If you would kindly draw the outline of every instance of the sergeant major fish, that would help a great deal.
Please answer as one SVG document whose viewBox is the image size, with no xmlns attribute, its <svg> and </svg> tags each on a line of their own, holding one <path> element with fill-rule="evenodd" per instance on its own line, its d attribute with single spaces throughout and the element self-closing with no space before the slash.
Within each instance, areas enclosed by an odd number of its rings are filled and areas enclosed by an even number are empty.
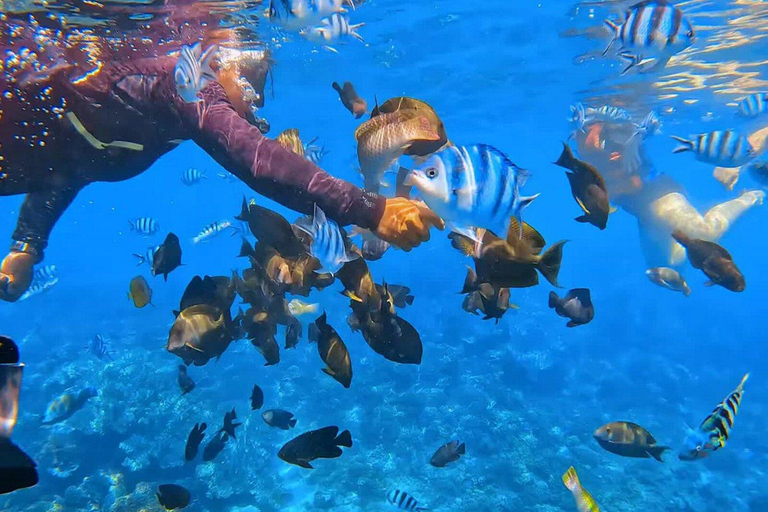
<svg viewBox="0 0 768 512">
<path fill-rule="evenodd" d="M 743 98 L 739 103 L 739 114 L 744 117 L 751 118 L 755 118 L 764 113 L 768 112 L 768 93 L 755 93 Z"/>
<path fill-rule="evenodd" d="M 731 130 L 715 131 L 694 136 L 691 141 L 677 136 L 671 137 L 680 143 L 673 151 L 673 153 L 692 152 L 696 155 L 696 159 L 702 162 L 709 163 L 720 167 L 731 168 L 743 166 L 755 157 L 757 153 L 746 137 Z"/>
<path fill-rule="evenodd" d="M 86 351 L 90 353 L 100 360 L 106 358 L 111 361 L 113 360 L 108 342 L 106 340 L 102 335 L 98 334 L 85 346 Z"/>
<path fill-rule="evenodd" d="M 19 301 L 27 300 L 31 297 L 38 295 L 48 290 L 57 284 L 59 280 L 58 278 L 53 278 L 53 279 L 31 285 L 29 289 L 19 298 Z"/>
<path fill-rule="evenodd" d="M 206 173 L 194 168 L 189 167 L 186 171 L 184 171 L 180 179 L 182 183 L 187 186 L 191 186 L 200 183 L 202 180 L 207 179 Z"/>
<path fill-rule="evenodd" d="M 362 36 L 356 31 L 365 25 L 365 23 L 351 24 L 346 16 L 340 13 L 334 13 L 330 16 L 322 19 L 319 26 L 302 29 L 299 33 L 311 41 L 322 43 L 334 43 L 349 37 L 352 37 L 360 41 L 364 41 Z"/>
<path fill-rule="evenodd" d="M 50 280 L 57 277 L 58 270 L 55 265 L 46 265 L 46 266 L 35 268 L 33 275 L 33 282 L 37 282 Z"/>
<path fill-rule="evenodd" d="M 161 246 L 149 247 L 145 255 L 135 253 L 132 255 L 140 261 L 137 264 L 137 266 L 147 263 L 151 267 L 155 255 Z"/>
<path fill-rule="evenodd" d="M 690 461 L 697 460 L 707 457 L 716 451 L 724 447 L 728 439 L 741 403 L 744 391 L 744 386 L 749 377 L 749 372 L 742 379 L 738 387 L 725 398 L 701 424 L 696 430 L 689 429 L 688 435 L 685 441 L 685 450 L 679 453 L 679 460 Z"/>
<path fill-rule="evenodd" d="M 193 243 L 196 244 L 209 239 L 219 234 L 223 231 L 229 228 L 235 230 L 233 235 L 237 232 L 236 229 L 229 220 L 220 220 L 212 223 L 204 227 L 202 231 L 198 235 L 193 238 Z"/>
<path fill-rule="evenodd" d="M 349 252 L 347 248 L 347 237 L 341 230 L 336 222 L 326 218 L 324 212 L 315 204 L 314 214 L 311 227 L 297 226 L 312 237 L 310 252 L 321 264 L 321 268 L 315 271 L 320 274 L 325 273 L 336 274 L 345 263 L 359 258 L 359 254 Z"/>
<path fill-rule="evenodd" d="M 187 103 L 195 103 L 200 102 L 199 92 L 210 83 L 216 81 L 216 75 L 211 68 L 211 64 L 218 52 L 218 47 L 214 45 L 210 46 L 203 51 L 201 44 L 197 43 L 191 46 L 182 46 L 179 58 L 174 69 L 174 78 L 178 95 Z"/>
<path fill-rule="evenodd" d="M 421 506 L 417 500 L 406 492 L 398 489 L 393 489 L 387 493 L 387 502 L 399 510 L 404 510 L 410 512 L 418 512 L 430 510 L 430 509 Z"/>
<path fill-rule="evenodd" d="M 595 500 L 591 495 L 581 484 L 574 467 L 570 467 L 563 476 L 562 479 L 565 486 L 572 494 L 575 500 L 578 512 L 599 512 L 600 510 Z"/>
<path fill-rule="evenodd" d="M 575 124 L 577 129 L 583 131 L 586 124 L 591 122 L 600 121 L 610 122 L 627 121 L 631 121 L 631 114 L 624 108 L 607 105 L 596 107 L 588 107 L 579 102 L 570 106 L 571 116 L 571 121 Z"/>
<path fill-rule="evenodd" d="M 149 217 L 142 217 L 129 222 L 131 229 L 136 232 L 145 235 L 154 235 L 159 230 L 160 226 L 158 222 L 154 219 Z"/>
</svg>

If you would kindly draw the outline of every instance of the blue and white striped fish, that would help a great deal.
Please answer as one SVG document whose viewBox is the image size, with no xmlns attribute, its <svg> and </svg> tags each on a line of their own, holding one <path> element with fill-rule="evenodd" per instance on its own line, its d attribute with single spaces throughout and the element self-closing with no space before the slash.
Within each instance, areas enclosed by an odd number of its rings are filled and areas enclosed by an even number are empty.
<svg viewBox="0 0 768 512">
<path fill-rule="evenodd" d="M 585 124 L 596 121 L 610 122 L 613 121 L 631 121 L 631 115 L 628 111 L 620 107 L 614 107 L 609 105 L 605 105 L 598 107 L 585 107 L 581 102 L 571 106 L 571 122 L 575 124 L 578 130 L 582 130 Z"/>
<path fill-rule="evenodd" d="M 328 16 L 334 13 L 340 13 L 347 12 L 346 6 L 350 6 L 354 9 L 355 5 L 352 0 L 273 0 L 270 2 L 269 15 L 270 20 L 289 18 L 294 18 L 304 21 Z"/>
<path fill-rule="evenodd" d="M 223 180 L 232 183 L 238 182 L 239 180 L 236 176 L 228 172 L 223 172 L 221 173 L 217 173 L 217 176 Z"/>
<path fill-rule="evenodd" d="M 34 296 L 38 295 L 48 290 L 57 284 L 59 279 L 55 277 L 49 280 L 33 284 L 19 299 L 20 302 Z"/>
<path fill-rule="evenodd" d="M 218 51 L 217 46 L 213 45 L 203 51 L 201 44 L 197 43 L 191 46 L 182 46 L 179 58 L 174 69 L 174 77 L 178 94 L 186 103 L 196 103 L 202 100 L 197 94 L 211 82 L 216 80 L 216 75 L 211 68 L 211 64 Z"/>
<path fill-rule="evenodd" d="M 226 229 L 231 228 L 234 230 L 233 235 L 237 233 L 238 229 L 234 226 L 233 227 L 229 220 L 220 220 L 212 223 L 204 227 L 202 231 L 198 235 L 193 238 L 193 242 L 196 244 L 200 242 L 205 241 L 219 234 Z"/>
<path fill-rule="evenodd" d="M 743 98 L 739 103 L 739 112 L 742 117 L 755 118 L 764 113 L 768 112 L 768 93 L 756 93 Z"/>
<path fill-rule="evenodd" d="M 129 221 L 132 230 L 145 235 L 153 235 L 158 231 L 160 227 L 158 222 L 154 219 L 149 217 L 143 217 L 137 219 L 133 221 Z"/>
<path fill-rule="evenodd" d="M 106 358 L 112 361 L 111 351 L 108 342 L 102 335 L 98 334 L 85 346 L 86 351 L 90 353 L 100 360 Z"/>
<path fill-rule="evenodd" d="M 689 140 L 674 136 L 672 138 L 681 143 L 672 152 L 677 153 L 691 151 L 696 154 L 697 160 L 722 167 L 731 168 L 743 166 L 756 156 L 756 152 L 746 137 L 731 130 L 725 130 L 696 135 L 693 140 Z"/>
<path fill-rule="evenodd" d="M 314 163 L 314 164 L 319 166 L 324 156 L 328 154 L 328 151 L 325 150 L 324 146 L 317 145 L 317 141 L 320 137 L 315 137 L 304 145 L 304 149 L 306 158 Z"/>
<path fill-rule="evenodd" d="M 195 168 L 190 167 L 182 174 L 181 179 L 182 184 L 187 186 L 191 186 L 196 184 L 207 178 L 206 173 Z"/>
<path fill-rule="evenodd" d="M 333 220 L 327 219 L 322 209 L 315 205 L 311 227 L 300 224 L 295 224 L 301 229 L 309 234 L 312 238 L 310 252 L 320 263 L 322 267 L 315 272 L 336 274 L 345 263 L 358 259 L 360 255 L 347 252 L 347 237 Z"/>
<path fill-rule="evenodd" d="M 50 280 L 56 277 L 58 271 L 56 265 L 46 265 L 46 266 L 35 268 L 33 275 L 33 282 L 38 282 Z"/>
<path fill-rule="evenodd" d="M 637 129 L 633 135 L 633 136 L 639 136 L 643 139 L 646 139 L 657 134 L 661 131 L 662 122 L 658 115 L 652 110 L 646 117 L 640 125 L 636 125 Z"/>
<path fill-rule="evenodd" d="M 346 16 L 340 13 L 334 13 L 330 16 L 322 19 L 320 26 L 306 28 L 300 31 L 301 35 L 314 42 L 321 43 L 332 43 L 337 42 L 349 37 L 353 37 L 363 42 L 362 36 L 356 31 L 366 23 L 350 24 Z"/>
<path fill-rule="evenodd" d="M 153 262 L 155 253 L 159 250 L 161 246 L 157 246 L 148 248 L 146 253 L 143 255 L 135 253 L 132 255 L 139 259 L 137 266 L 147 263 L 151 267 Z"/>
<path fill-rule="evenodd" d="M 604 21 L 614 35 L 603 53 L 604 56 L 616 42 L 620 43 L 620 55 L 629 61 L 628 67 L 623 70 L 622 74 L 652 58 L 658 60 L 653 66 L 654 70 L 664 67 L 671 57 L 692 45 L 695 39 L 695 33 L 691 24 L 684 15 L 682 11 L 667 0 L 644 0 L 628 8 L 623 21 L 619 24 L 609 20 Z"/>
<path fill-rule="evenodd" d="M 407 493 L 398 489 L 394 489 L 387 493 L 387 501 L 397 509 L 412 512 L 417 512 L 430 510 L 430 509 L 420 506 L 418 501 L 413 497 Z"/>
<path fill-rule="evenodd" d="M 510 218 L 514 216 L 520 221 L 522 212 L 538 195 L 523 198 L 518 190 L 526 183 L 529 172 L 518 167 L 501 151 L 489 145 L 480 144 L 472 146 L 453 146 L 439 151 L 413 170 L 405 180 L 404 185 L 415 186 L 428 206 L 443 219 L 452 223 L 455 231 L 471 236 L 470 227 L 486 228 L 498 233 L 506 233 Z"/>
</svg>

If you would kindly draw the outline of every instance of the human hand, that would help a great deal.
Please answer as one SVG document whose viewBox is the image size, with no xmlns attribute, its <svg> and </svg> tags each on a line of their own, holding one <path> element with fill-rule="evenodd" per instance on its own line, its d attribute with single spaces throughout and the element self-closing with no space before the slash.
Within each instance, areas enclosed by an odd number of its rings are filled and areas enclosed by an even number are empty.
<svg viewBox="0 0 768 512">
<path fill-rule="evenodd" d="M 374 232 L 379 238 L 396 246 L 407 252 L 430 239 L 430 228 L 433 226 L 442 231 L 445 227 L 444 221 L 425 205 L 403 198 L 387 199 L 385 210 L 377 228 Z"/>
<path fill-rule="evenodd" d="M 11 252 L 6 257 L 0 266 L 0 299 L 11 302 L 15 302 L 28 289 L 31 284 L 36 257 L 31 254 L 23 252 Z"/>
</svg>

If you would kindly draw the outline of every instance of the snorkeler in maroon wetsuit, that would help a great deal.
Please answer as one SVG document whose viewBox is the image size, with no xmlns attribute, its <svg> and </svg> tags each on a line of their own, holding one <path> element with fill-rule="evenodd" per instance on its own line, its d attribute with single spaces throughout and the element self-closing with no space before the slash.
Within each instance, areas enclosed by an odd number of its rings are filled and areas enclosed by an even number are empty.
<svg viewBox="0 0 768 512">
<path fill-rule="evenodd" d="M 191 139 L 255 191 L 301 213 L 311 213 L 315 204 L 341 225 L 354 224 L 370 230 L 384 240 L 408 250 L 429 239 L 429 227 L 444 228 L 441 220 L 425 207 L 402 198 L 386 199 L 331 176 L 310 162 L 261 134 L 249 105 L 263 100 L 263 86 L 269 63 L 262 52 L 226 48 L 229 31 L 188 29 L 175 39 L 146 32 L 131 42 L 81 39 L 76 46 L 60 30 L 40 25 L 32 15 L 17 22 L 0 15 L 8 29 L 0 37 L 0 50 L 5 60 L 0 90 L 0 196 L 25 194 L 10 252 L 0 267 L 0 299 L 14 301 L 30 286 L 33 266 L 41 261 L 53 226 L 84 186 L 97 181 L 123 181 L 141 173 L 181 141 Z M 186 103 L 177 93 L 174 75 L 177 49 L 203 38 L 203 47 L 219 43 L 223 55 L 230 54 L 229 65 L 221 57 L 216 80 L 200 91 L 201 103 Z"/>
</svg>

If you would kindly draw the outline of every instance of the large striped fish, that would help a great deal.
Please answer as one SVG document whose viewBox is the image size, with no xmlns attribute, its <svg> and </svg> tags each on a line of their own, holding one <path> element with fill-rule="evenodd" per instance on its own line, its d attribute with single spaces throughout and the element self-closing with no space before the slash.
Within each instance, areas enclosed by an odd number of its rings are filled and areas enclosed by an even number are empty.
<svg viewBox="0 0 768 512">
<path fill-rule="evenodd" d="M 684 16 L 683 12 L 667 0 L 646 0 L 629 7 L 622 22 L 618 23 L 608 20 L 604 21 L 613 33 L 613 37 L 603 53 L 604 56 L 617 41 L 620 45 L 619 54 L 629 62 L 622 75 L 634 67 L 644 65 L 647 59 L 656 59 L 652 69 L 642 71 L 648 71 L 663 68 L 671 57 L 692 45 L 695 39 L 695 33 L 691 24 Z"/>
<path fill-rule="evenodd" d="M 520 196 L 519 188 L 524 185 L 529 173 L 516 165 L 501 151 L 489 145 L 480 144 L 472 146 L 453 146 L 439 151 L 410 173 L 403 184 L 415 186 L 428 206 L 445 220 L 452 223 L 455 231 L 466 234 L 475 241 L 475 236 L 468 227 L 486 228 L 498 233 L 506 233 L 510 217 L 514 217 L 521 221 L 521 213 L 538 195 L 526 197 Z"/>
<path fill-rule="evenodd" d="M 747 138 L 732 130 L 724 130 L 696 135 L 690 140 L 675 136 L 671 137 L 680 143 L 672 152 L 677 153 L 690 151 L 695 153 L 697 160 L 722 167 L 731 168 L 743 166 L 755 157 L 757 153 Z"/>
<path fill-rule="evenodd" d="M 203 50 L 200 42 L 190 46 L 182 46 L 179 58 L 174 69 L 174 78 L 178 95 L 187 103 L 196 103 L 202 100 L 197 94 L 210 83 L 216 80 L 216 75 L 211 68 L 211 64 L 218 52 L 218 47 L 214 45 Z"/>
<path fill-rule="evenodd" d="M 405 492 L 398 489 L 394 489 L 387 493 L 387 501 L 397 509 L 412 512 L 418 512 L 430 510 L 428 508 L 420 506 L 419 502 L 412 496 Z"/>
<path fill-rule="evenodd" d="M 696 430 L 689 429 L 689 433 L 684 442 L 685 448 L 679 455 L 680 460 L 688 461 L 699 460 L 724 447 L 730 435 L 730 431 L 733 426 L 736 415 L 740 406 L 744 391 L 744 386 L 749 376 L 748 372 L 742 379 L 738 387 L 725 398 L 701 424 Z"/>
<path fill-rule="evenodd" d="M 359 258 L 359 254 L 347 252 L 347 238 L 336 222 L 326 218 L 322 210 L 315 204 L 313 221 L 309 227 L 301 224 L 295 225 L 308 234 L 312 237 L 310 252 L 320 263 L 322 267 L 315 272 L 334 274 L 339 271 L 344 264 Z"/>
<path fill-rule="evenodd" d="M 739 103 L 739 112 L 742 117 L 755 118 L 764 113 L 768 112 L 768 93 L 756 93 L 743 98 Z"/>
</svg>

